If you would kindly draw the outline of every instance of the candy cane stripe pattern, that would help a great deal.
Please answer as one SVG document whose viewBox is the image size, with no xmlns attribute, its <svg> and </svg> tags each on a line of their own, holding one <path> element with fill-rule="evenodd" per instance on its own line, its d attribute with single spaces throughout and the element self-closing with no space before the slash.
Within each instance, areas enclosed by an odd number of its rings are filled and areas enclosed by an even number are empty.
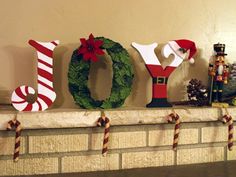
<svg viewBox="0 0 236 177">
<path fill-rule="evenodd" d="M 101 127 L 101 126 L 105 127 L 104 134 L 103 146 L 102 153 L 103 156 L 107 156 L 106 155 L 108 151 L 108 144 L 109 136 L 110 126 L 110 122 L 109 118 L 105 117 L 105 115 L 103 115 L 98 119 L 97 124 L 97 126 Z"/>
<path fill-rule="evenodd" d="M 168 123 L 172 123 L 175 122 L 174 138 L 173 141 L 173 150 L 177 150 L 178 140 L 179 140 L 180 126 L 180 119 L 178 115 L 179 114 L 173 113 L 172 113 L 168 115 L 167 118 Z"/>
<path fill-rule="evenodd" d="M 14 127 L 16 132 L 15 139 L 15 146 L 13 158 L 14 162 L 17 162 L 19 160 L 20 146 L 21 128 L 22 130 L 21 125 L 21 123 L 17 120 L 10 120 L 7 125 L 7 130 L 12 130 Z"/>
<path fill-rule="evenodd" d="M 17 88 L 16 89 L 12 94 L 11 101 L 12 99 L 12 106 L 19 111 L 41 111 L 45 110 L 52 105 L 56 98 L 56 94 L 53 87 L 53 51 L 58 44 L 59 44 L 59 40 L 57 40 L 50 42 L 40 42 L 33 40 L 29 40 L 29 44 L 36 49 L 38 58 L 38 65 L 37 69 L 38 75 L 38 95 L 37 100 L 33 103 L 29 103 L 26 99 L 29 94 L 35 94 L 35 90 L 31 87 L 27 86 L 24 85 Z"/>
<path fill-rule="evenodd" d="M 233 148 L 233 129 L 234 131 L 233 122 L 233 118 L 229 115 L 224 115 L 222 118 L 222 122 L 224 123 L 228 123 L 228 149 L 231 151 Z"/>
</svg>

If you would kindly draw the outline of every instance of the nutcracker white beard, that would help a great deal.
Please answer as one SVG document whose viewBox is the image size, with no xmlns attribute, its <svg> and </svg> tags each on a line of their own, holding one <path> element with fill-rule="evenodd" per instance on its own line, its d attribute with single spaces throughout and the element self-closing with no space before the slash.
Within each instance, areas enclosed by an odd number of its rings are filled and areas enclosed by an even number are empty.
<svg viewBox="0 0 236 177">
<path fill-rule="evenodd" d="M 223 65 L 219 65 L 217 71 L 219 75 L 222 75 L 223 73 Z"/>
</svg>

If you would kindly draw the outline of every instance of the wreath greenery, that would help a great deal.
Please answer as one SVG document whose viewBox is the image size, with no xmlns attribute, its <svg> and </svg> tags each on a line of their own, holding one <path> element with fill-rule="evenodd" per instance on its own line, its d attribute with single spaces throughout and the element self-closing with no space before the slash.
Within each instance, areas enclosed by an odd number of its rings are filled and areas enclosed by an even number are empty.
<svg viewBox="0 0 236 177">
<path fill-rule="evenodd" d="M 113 63 L 112 62 L 113 74 L 112 85 L 110 97 L 102 101 L 98 100 L 94 100 L 91 96 L 90 91 L 88 87 L 88 79 L 91 61 L 85 61 L 83 54 L 79 53 L 77 49 L 73 52 L 69 66 L 68 76 L 69 86 L 69 90 L 73 97 L 76 104 L 77 104 L 82 108 L 92 109 L 95 108 L 101 108 L 105 109 L 112 108 L 116 108 L 122 106 L 125 100 L 131 92 L 131 88 L 134 74 L 133 75 L 133 70 L 130 58 L 128 52 L 118 43 L 106 38 L 102 37 L 97 37 L 93 40 L 100 40 L 104 43 L 101 43 L 100 49 L 105 49 L 107 53 L 111 58 Z M 82 47 L 80 45 L 79 49 Z"/>
</svg>

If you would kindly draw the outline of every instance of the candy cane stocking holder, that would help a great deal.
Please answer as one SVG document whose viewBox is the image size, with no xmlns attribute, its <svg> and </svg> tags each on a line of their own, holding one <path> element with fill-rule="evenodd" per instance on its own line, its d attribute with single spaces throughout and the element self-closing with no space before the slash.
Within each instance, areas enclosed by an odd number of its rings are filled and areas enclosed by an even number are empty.
<svg viewBox="0 0 236 177">
<path fill-rule="evenodd" d="M 38 64 L 37 70 L 38 72 L 38 94 L 37 100 L 33 103 L 28 103 L 27 98 L 28 94 L 35 94 L 35 90 L 31 87 L 27 86 L 24 85 L 17 88 L 15 90 L 12 94 L 11 101 L 12 99 L 12 106 L 19 111 L 41 111 L 45 110 L 52 105 L 56 98 L 56 94 L 53 87 L 53 52 L 55 48 L 59 43 L 59 41 L 57 40 L 50 42 L 40 42 L 33 40 L 29 40 L 29 44 L 37 50 Z"/>
</svg>

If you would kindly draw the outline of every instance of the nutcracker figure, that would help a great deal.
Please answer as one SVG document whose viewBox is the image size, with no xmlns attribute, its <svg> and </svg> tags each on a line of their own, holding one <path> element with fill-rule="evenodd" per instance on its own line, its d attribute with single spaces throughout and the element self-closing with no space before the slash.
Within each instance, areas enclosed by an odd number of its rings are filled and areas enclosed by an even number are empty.
<svg viewBox="0 0 236 177">
<path fill-rule="evenodd" d="M 227 106 L 227 103 L 222 103 L 222 98 L 223 88 L 224 84 L 227 84 L 228 80 L 228 66 L 225 62 L 225 60 L 224 56 L 228 54 L 225 54 L 225 44 L 223 44 L 217 43 L 219 44 L 214 44 L 214 49 L 215 53 L 214 60 L 214 64 L 209 64 L 209 74 L 211 77 L 212 82 L 211 83 L 210 104 L 211 102 L 213 107 L 214 106 L 219 107 L 223 107 Z"/>
</svg>

